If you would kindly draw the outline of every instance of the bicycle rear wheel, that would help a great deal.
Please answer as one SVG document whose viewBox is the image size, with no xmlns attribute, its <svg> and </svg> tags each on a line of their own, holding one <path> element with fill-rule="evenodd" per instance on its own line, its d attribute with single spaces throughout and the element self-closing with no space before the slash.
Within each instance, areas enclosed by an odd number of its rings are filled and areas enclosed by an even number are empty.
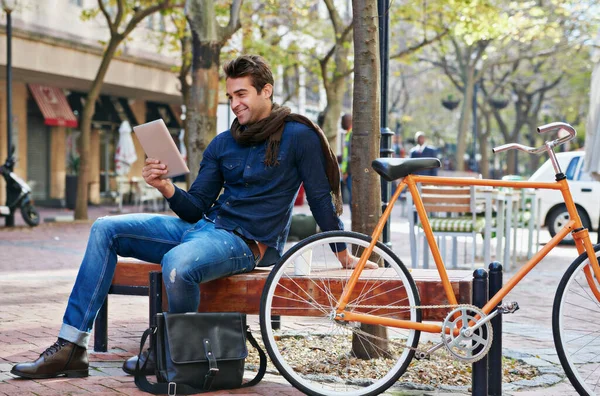
<svg viewBox="0 0 600 396">
<path fill-rule="evenodd" d="M 322 233 L 306 239 L 289 250 L 271 272 L 262 294 L 260 315 L 262 337 L 271 359 L 281 374 L 295 387 L 310 395 L 376 395 L 388 388 L 404 373 L 412 358 L 419 339 L 420 332 L 386 326 L 336 321 L 334 317 L 336 304 L 352 273 L 352 269 L 343 269 L 332 251 L 342 251 L 344 244 L 352 255 L 359 256 L 369 245 L 371 237 L 353 232 L 336 231 Z M 403 264 L 392 251 L 381 243 L 377 243 L 369 259 L 380 264 L 380 269 L 363 271 L 354 289 L 347 310 L 371 314 L 388 318 L 400 318 L 413 321 L 421 321 L 421 312 L 414 307 L 420 304 L 418 291 L 412 278 Z"/>
<path fill-rule="evenodd" d="M 583 270 L 589 265 L 587 254 L 581 254 L 571 265 L 565 273 L 558 287 L 553 306 L 553 332 L 555 345 L 561 364 L 571 383 L 580 395 L 595 395 L 600 394 L 600 301 L 595 296 Z M 598 281 L 592 274 L 596 289 L 600 288 Z M 596 245 L 595 251 L 600 250 L 600 245 Z"/>
</svg>

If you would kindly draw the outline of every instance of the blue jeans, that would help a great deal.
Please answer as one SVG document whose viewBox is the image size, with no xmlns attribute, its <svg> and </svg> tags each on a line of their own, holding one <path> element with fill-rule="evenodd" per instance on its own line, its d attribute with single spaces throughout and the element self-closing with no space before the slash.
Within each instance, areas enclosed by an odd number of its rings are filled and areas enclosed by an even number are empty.
<svg viewBox="0 0 600 396">
<path fill-rule="evenodd" d="M 128 214 L 124 215 L 99 218 L 91 227 L 87 248 L 68 302 L 59 337 L 83 347 L 87 347 L 94 320 L 108 293 L 116 267 L 117 256 L 130 257 L 161 264 L 170 312 L 178 313 L 196 311 L 200 302 L 199 284 L 222 277 L 253 270 L 255 266 L 254 257 L 249 247 L 239 236 L 229 231 L 215 228 L 215 224 L 205 218 L 193 225 L 174 216 L 146 214 Z"/>
</svg>

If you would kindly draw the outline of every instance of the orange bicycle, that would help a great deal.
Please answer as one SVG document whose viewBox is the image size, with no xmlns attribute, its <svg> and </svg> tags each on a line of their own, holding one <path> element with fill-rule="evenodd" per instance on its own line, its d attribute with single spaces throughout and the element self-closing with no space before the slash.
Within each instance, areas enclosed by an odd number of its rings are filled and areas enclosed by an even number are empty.
<svg viewBox="0 0 600 396">
<path fill-rule="evenodd" d="M 600 317 L 600 269 L 596 255 L 600 245 L 593 246 L 587 229 L 583 228 L 566 180 L 552 148 L 575 138 L 576 132 L 569 124 L 553 123 L 538 128 L 538 133 L 565 131 L 569 134 L 548 142 L 538 148 L 509 144 L 494 148 L 494 152 L 516 149 L 534 154 L 548 152 L 556 172 L 556 182 L 507 181 L 464 178 L 450 178 L 412 175 L 416 171 L 440 166 L 439 160 L 432 158 L 410 159 L 381 158 L 373 161 L 373 168 L 387 181 L 399 180 L 399 185 L 371 236 L 345 231 L 324 232 L 303 240 L 288 251 L 270 273 L 262 294 L 260 314 L 262 336 L 271 359 L 281 374 L 298 389 L 310 395 L 377 395 L 392 386 L 406 370 L 413 357 L 424 357 L 443 347 L 455 358 L 465 362 L 474 362 L 484 357 L 490 348 L 493 336 L 490 322 L 496 315 L 513 312 L 519 307 L 515 302 L 499 303 L 569 232 L 574 239 L 579 255 L 565 273 L 557 289 L 553 310 L 552 324 L 555 344 L 562 365 L 571 382 L 581 395 L 594 395 L 600 379 L 600 332 L 598 324 Z M 453 186 L 481 186 L 561 190 L 570 218 L 568 223 L 539 251 L 481 308 L 467 304 L 458 304 L 419 194 L 417 183 Z M 418 290 L 409 270 L 391 250 L 379 241 L 384 225 L 390 216 L 394 204 L 406 186 L 411 194 L 441 280 L 448 304 L 435 306 L 422 306 Z M 342 269 L 337 254 L 345 250 L 360 258 L 354 269 Z M 439 334 L 440 341 L 425 350 L 418 349 L 421 332 Z M 429 322 L 422 319 L 423 310 L 441 308 L 447 312 L 443 321 Z M 378 263 L 379 269 L 365 269 L 367 261 Z"/>
</svg>

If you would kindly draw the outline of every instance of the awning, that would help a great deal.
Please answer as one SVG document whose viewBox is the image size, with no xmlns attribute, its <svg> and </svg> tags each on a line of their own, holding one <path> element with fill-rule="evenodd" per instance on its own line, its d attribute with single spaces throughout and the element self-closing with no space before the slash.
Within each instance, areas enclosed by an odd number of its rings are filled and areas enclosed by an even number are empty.
<svg viewBox="0 0 600 396">
<path fill-rule="evenodd" d="M 122 121 L 128 121 L 132 125 L 137 125 L 138 123 L 134 115 L 129 106 L 126 98 L 119 98 L 105 95 L 101 95 L 96 101 L 92 122 L 96 123 L 120 125 Z M 67 98 L 75 113 L 79 116 L 82 114 L 84 105 L 87 98 L 87 94 L 79 92 L 71 92 Z"/>
<path fill-rule="evenodd" d="M 63 92 L 60 88 L 36 84 L 28 84 L 30 90 L 34 99 L 43 115 L 46 125 L 55 126 L 63 126 L 72 128 L 76 128 L 78 125 L 78 121 L 71 108 Z"/>
<path fill-rule="evenodd" d="M 146 122 L 153 121 L 162 118 L 168 128 L 180 129 L 181 127 L 178 118 L 174 113 L 170 106 L 170 105 L 163 103 L 151 102 L 147 102 L 147 109 Z"/>
</svg>

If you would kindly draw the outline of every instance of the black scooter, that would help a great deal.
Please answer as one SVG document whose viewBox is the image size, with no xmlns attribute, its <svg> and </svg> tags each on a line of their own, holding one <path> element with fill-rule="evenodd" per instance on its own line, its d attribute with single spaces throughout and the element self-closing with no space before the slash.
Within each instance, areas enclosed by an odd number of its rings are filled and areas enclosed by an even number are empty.
<svg viewBox="0 0 600 396">
<path fill-rule="evenodd" d="M 14 145 L 10 154 L 3 165 L 0 166 L 0 172 L 4 178 L 7 184 L 7 194 L 6 205 L 0 205 L 0 215 L 5 217 L 14 216 L 14 212 L 19 208 L 25 222 L 30 226 L 37 226 L 41 220 L 38 212 L 34 206 L 30 197 L 31 193 L 31 189 L 26 182 L 14 173 L 14 167 L 16 160 L 14 156 Z"/>
</svg>

